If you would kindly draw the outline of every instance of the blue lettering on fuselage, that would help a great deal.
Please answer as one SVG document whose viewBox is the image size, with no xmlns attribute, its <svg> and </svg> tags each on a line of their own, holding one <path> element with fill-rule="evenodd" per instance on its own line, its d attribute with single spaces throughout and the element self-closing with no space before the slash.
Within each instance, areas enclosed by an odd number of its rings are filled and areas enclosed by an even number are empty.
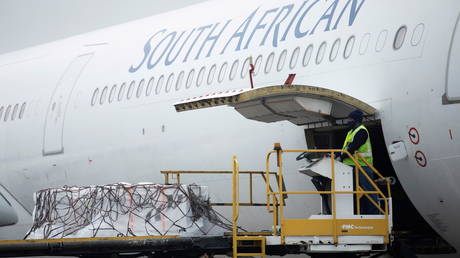
<svg viewBox="0 0 460 258">
<path fill-rule="evenodd" d="M 336 30 L 341 26 L 353 26 L 365 0 L 333 0 L 323 9 L 319 9 L 319 0 L 306 0 L 299 4 L 290 4 L 262 11 L 258 8 L 252 11 L 241 24 L 235 23 L 237 29 L 227 38 L 223 37 L 234 20 L 230 19 L 223 23 L 218 22 L 197 27 L 184 31 L 170 31 L 163 29 L 153 34 L 145 43 L 143 49 L 143 58 L 135 64 L 131 65 L 128 71 L 134 73 L 144 66 L 150 70 L 161 64 L 168 66 L 178 62 L 185 62 L 207 58 L 217 54 L 222 55 L 229 52 L 236 52 L 254 46 L 264 46 L 271 43 L 271 46 L 276 48 L 280 43 L 290 38 L 303 38 L 319 32 L 324 32 Z M 222 49 L 215 48 L 221 40 L 223 44 Z M 257 35 L 261 38 L 261 42 L 253 42 Z M 341 21 L 348 13 L 348 21 Z"/>
<path fill-rule="evenodd" d="M 271 31 L 274 26 L 272 45 L 273 47 L 277 47 L 279 42 L 278 38 L 278 34 L 280 30 L 280 26 L 289 15 L 294 7 L 293 3 L 292 5 L 287 5 L 283 7 L 282 8 L 278 14 L 272 22 L 270 26 L 267 30 L 265 35 L 260 45 L 260 46 L 265 45 L 265 42 L 271 32 Z M 284 13 L 285 11 L 284 16 L 281 16 Z M 282 17 L 281 20 L 278 19 Z"/>
<path fill-rule="evenodd" d="M 327 23 L 326 27 L 324 31 L 329 31 L 332 20 L 334 17 L 334 13 L 338 4 L 339 0 L 335 0 L 324 13 L 320 18 L 316 24 L 311 31 L 310 34 L 314 34 L 315 31 L 318 26 L 323 20 L 327 21 Z"/>
<path fill-rule="evenodd" d="M 137 71 L 144 63 L 150 54 L 151 48 L 151 40 L 158 34 L 166 32 L 166 29 L 163 29 L 156 33 L 148 39 L 144 46 L 144 56 L 139 65 L 135 67 L 133 66 L 132 65 L 129 69 L 129 72 L 133 73 Z"/>
<path fill-rule="evenodd" d="M 306 17 L 309 12 L 312 8 L 314 6 L 319 2 L 319 0 L 315 0 L 314 2 L 310 4 L 300 17 L 295 28 L 295 37 L 298 38 L 302 38 L 309 34 L 309 30 L 307 29 L 306 31 L 302 32 L 300 30 L 302 23 Z"/>
<path fill-rule="evenodd" d="M 257 30 L 261 30 L 265 28 L 267 24 L 265 21 L 265 19 L 270 13 L 274 13 L 280 8 L 275 8 L 277 9 L 271 9 L 266 11 L 263 16 L 262 16 L 257 24 L 253 30 L 247 41 L 245 46 L 244 49 L 246 49 L 248 48 L 251 41 L 254 35 Z"/>
<path fill-rule="evenodd" d="M 230 43 L 235 39 L 239 39 L 237 45 L 235 49 L 235 51 L 239 51 L 241 49 L 241 45 L 244 38 L 246 32 L 251 22 L 258 10 L 257 8 L 256 10 L 252 12 L 250 16 L 241 24 L 235 32 L 230 38 L 227 42 L 224 48 L 222 49 L 221 54 L 223 54 L 227 48 Z"/>
</svg>

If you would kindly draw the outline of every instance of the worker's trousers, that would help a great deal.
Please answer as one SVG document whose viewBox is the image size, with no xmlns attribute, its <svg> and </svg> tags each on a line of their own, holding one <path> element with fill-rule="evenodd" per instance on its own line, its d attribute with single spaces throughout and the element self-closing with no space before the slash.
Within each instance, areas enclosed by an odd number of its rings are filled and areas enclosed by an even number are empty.
<svg viewBox="0 0 460 258">
<path fill-rule="evenodd" d="M 379 214 L 377 207 L 376 207 L 364 194 L 360 200 L 360 214 Z M 363 191 L 375 191 L 378 189 L 375 189 L 366 177 L 360 170 L 359 173 L 359 184 L 361 187 Z M 369 178 L 373 180 L 374 179 L 373 172 L 370 168 L 366 166 L 362 166 L 363 169 L 369 177 Z M 377 194 L 368 194 L 369 197 L 378 205 L 378 201 Z"/>
</svg>

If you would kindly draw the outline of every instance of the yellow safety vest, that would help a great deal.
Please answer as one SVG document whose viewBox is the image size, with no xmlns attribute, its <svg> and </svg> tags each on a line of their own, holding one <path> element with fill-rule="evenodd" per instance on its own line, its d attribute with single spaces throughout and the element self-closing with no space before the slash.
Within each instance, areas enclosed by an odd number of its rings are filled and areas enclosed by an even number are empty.
<svg viewBox="0 0 460 258">
<path fill-rule="evenodd" d="M 371 164 L 373 164 L 372 149 L 370 139 L 370 135 L 367 129 L 364 125 L 360 125 L 360 126 L 353 130 L 353 129 L 349 131 L 345 139 L 342 150 L 347 150 L 348 146 L 353 140 L 356 133 L 362 129 L 363 129 L 367 132 L 368 136 L 366 142 L 358 148 L 357 152 L 365 158 L 365 160 Z M 344 164 L 353 166 L 356 164 L 349 158 L 345 158 L 343 161 Z M 365 162 L 360 160 L 359 163 L 362 166 L 366 166 Z M 353 155 L 355 153 L 349 153 Z"/>
</svg>

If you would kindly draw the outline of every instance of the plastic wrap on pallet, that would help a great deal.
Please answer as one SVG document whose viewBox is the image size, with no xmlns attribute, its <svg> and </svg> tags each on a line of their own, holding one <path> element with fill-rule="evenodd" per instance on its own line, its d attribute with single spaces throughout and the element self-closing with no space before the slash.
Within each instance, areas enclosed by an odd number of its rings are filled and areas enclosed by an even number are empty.
<svg viewBox="0 0 460 258">
<path fill-rule="evenodd" d="M 73 238 L 94 237 L 143 236 L 175 235 L 184 236 L 220 235 L 224 232 L 232 229 L 228 221 L 210 206 L 207 186 L 189 185 L 166 185 L 146 183 L 132 185 L 122 183 L 117 184 L 83 187 L 66 187 L 41 190 L 35 193 L 35 207 L 33 215 L 34 219 L 32 226 L 25 239 Z"/>
</svg>

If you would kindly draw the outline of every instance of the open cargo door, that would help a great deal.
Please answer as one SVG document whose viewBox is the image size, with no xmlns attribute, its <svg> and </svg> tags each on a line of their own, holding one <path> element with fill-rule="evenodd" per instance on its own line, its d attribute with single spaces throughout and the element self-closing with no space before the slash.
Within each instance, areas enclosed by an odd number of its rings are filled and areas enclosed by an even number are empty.
<svg viewBox="0 0 460 258">
<path fill-rule="evenodd" d="M 296 85 L 283 85 L 279 86 L 272 86 L 254 89 L 246 89 L 216 93 L 184 100 L 175 104 L 176 111 L 179 112 L 224 105 L 228 105 L 234 107 L 236 111 L 248 119 L 255 120 L 268 123 L 286 120 L 298 125 L 307 125 L 313 123 L 341 124 L 350 112 L 356 109 L 362 110 L 367 117 L 374 116 L 375 108 L 357 99 L 339 92 L 323 88 L 310 86 Z"/>
</svg>

